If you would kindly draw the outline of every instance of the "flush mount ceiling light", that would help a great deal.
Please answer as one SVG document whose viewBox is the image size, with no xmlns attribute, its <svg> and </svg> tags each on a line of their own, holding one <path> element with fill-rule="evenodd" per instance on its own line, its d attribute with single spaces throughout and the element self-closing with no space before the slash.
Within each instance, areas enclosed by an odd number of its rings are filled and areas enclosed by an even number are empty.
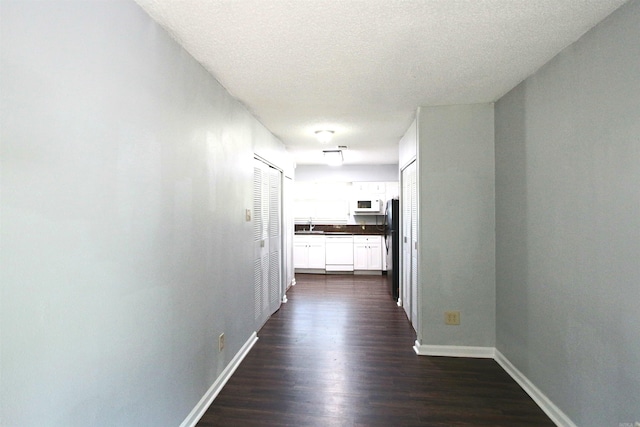
<svg viewBox="0 0 640 427">
<path fill-rule="evenodd" d="M 331 141 L 332 137 L 333 137 L 334 131 L 330 130 L 319 130 L 315 132 L 316 137 L 320 143 L 327 143 Z"/>
<path fill-rule="evenodd" d="M 330 166 L 341 166 L 343 162 L 343 157 L 342 150 L 323 150 L 325 162 Z"/>
</svg>

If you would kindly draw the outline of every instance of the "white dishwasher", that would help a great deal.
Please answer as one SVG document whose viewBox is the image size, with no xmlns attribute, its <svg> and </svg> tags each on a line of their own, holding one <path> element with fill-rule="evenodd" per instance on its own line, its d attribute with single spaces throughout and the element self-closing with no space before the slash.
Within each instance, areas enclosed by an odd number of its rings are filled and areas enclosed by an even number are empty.
<svg viewBox="0 0 640 427">
<path fill-rule="evenodd" d="M 328 272 L 353 272 L 353 235 L 329 235 L 325 234 L 326 265 L 325 270 Z"/>
</svg>

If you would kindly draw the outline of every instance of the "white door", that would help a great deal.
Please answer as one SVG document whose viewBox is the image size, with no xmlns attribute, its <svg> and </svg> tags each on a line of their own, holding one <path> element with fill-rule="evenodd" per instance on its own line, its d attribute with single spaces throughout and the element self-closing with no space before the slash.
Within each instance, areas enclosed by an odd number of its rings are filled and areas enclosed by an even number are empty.
<svg viewBox="0 0 640 427">
<path fill-rule="evenodd" d="M 418 213 L 417 180 L 416 167 L 414 161 L 410 177 L 411 216 L 411 243 L 410 247 L 411 253 L 411 322 L 416 332 L 418 328 L 418 280 Z"/>
<path fill-rule="evenodd" d="M 283 201 L 282 205 L 283 209 L 282 215 L 283 223 L 283 247 L 282 251 L 283 255 L 283 284 L 282 295 L 284 299 L 288 288 L 292 285 L 294 278 L 294 250 L 293 246 L 294 232 L 293 199 L 293 180 L 288 177 L 283 177 L 283 185 L 282 189 Z"/>
<path fill-rule="evenodd" d="M 401 178 L 402 190 L 401 206 L 402 210 L 401 229 L 401 238 L 400 242 L 402 258 L 401 288 L 402 304 L 407 316 L 411 321 L 414 328 L 417 330 L 417 224 L 416 163 L 414 162 L 402 170 Z"/>
<path fill-rule="evenodd" d="M 308 236 L 308 268 L 313 269 L 325 269 L 325 255 L 326 257 L 325 248 L 325 240 L 324 236 Z"/>
<path fill-rule="evenodd" d="M 382 270 L 382 266 L 381 247 L 382 245 L 380 236 L 371 236 L 368 249 L 368 269 L 377 271 Z"/>
<path fill-rule="evenodd" d="M 402 193 L 401 202 L 402 213 L 401 228 L 402 226 L 400 244 L 402 257 L 401 284 L 401 291 L 403 307 L 408 318 L 411 318 L 410 302 L 411 300 L 411 260 L 410 241 L 411 231 L 411 201 L 409 178 L 407 169 L 404 169 L 401 174 Z"/>
<path fill-rule="evenodd" d="M 357 237 L 354 239 L 353 250 L 353 254 L 354 270 L 366 270 L 368 266 L 368 252 L 367 242 Z"/>
<path fill-rule="evenodd" d="M 253 217 L 254 227 L 254 312 L 257 328 L 261 327 L 271 314 L 279 308 L 282 287 L 281 280 L 282 276 L 281 229 L 282 220 L 281 203 L 281 172 L 255 158 L 254 163 Z"/>
<path fill-rule="evenodd" d="M 306 236 L 294 236 L 294 249 L 293 253 L 294 261 L 294 268 L 298 268 L 301 269 L 305 268 L 309 268 L 309 247 L 308 240 Z"/>
<path fill-rule="evenodd" d="M 274 168 L 270 166 L 268 170 L 269 180 L 269 206 L 268 210 L 269 220 L 268 236 L 269 240 L 269 281 L 268 285 L 269 293 L 268 303 L 269 311 L 269 316 L 279 309 L 281 300 L 283 287 L 282 282 L 283 257 L 282 250 L 282 173 Z"/>
</svg>

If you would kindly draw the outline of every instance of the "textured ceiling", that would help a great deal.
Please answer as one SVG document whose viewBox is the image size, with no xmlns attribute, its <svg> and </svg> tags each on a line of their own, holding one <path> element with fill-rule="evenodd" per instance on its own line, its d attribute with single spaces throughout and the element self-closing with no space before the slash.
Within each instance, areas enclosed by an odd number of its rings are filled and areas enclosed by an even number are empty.
<svg viewBox="0 0 640 427">
<path fill-rule="evenodd" d="M 489 102 L 495 101 L 621 5 L 624 0 L 267 0 L 135 0 L 161 25 L 287 146 L 298 164 L 322 163 L 321 150 L 347 144 L 345 164 L 388 164 L 397 162 L 399 140 L 411 122 L 418 106 Z M 314 140 L 314 131 L 322 128 L 335 129 L 334 141 L 324 146 Z"/>
</svg>

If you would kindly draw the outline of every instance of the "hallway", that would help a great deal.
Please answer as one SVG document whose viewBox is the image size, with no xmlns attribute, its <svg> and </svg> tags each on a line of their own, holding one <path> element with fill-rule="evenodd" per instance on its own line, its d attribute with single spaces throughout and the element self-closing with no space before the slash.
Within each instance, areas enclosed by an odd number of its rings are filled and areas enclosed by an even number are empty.
<svg viewBox="0 0 640 427">
<path fill-rule="evenodd" d="M 385 276 L 317 275 L 297 274 L 298 284 L 288 291 L 289 302 L 270 318 L 258 334 L 259 340 L 200 421 L 199 427 L 222 426 L 484 426 L 550 426 L 554 425 L 529 397 L 496 362 L 490 359 L 473 359 L 417 356 L 412 348 L 416 336 L 403 312 L 387 294 Z"/>
</svg>

